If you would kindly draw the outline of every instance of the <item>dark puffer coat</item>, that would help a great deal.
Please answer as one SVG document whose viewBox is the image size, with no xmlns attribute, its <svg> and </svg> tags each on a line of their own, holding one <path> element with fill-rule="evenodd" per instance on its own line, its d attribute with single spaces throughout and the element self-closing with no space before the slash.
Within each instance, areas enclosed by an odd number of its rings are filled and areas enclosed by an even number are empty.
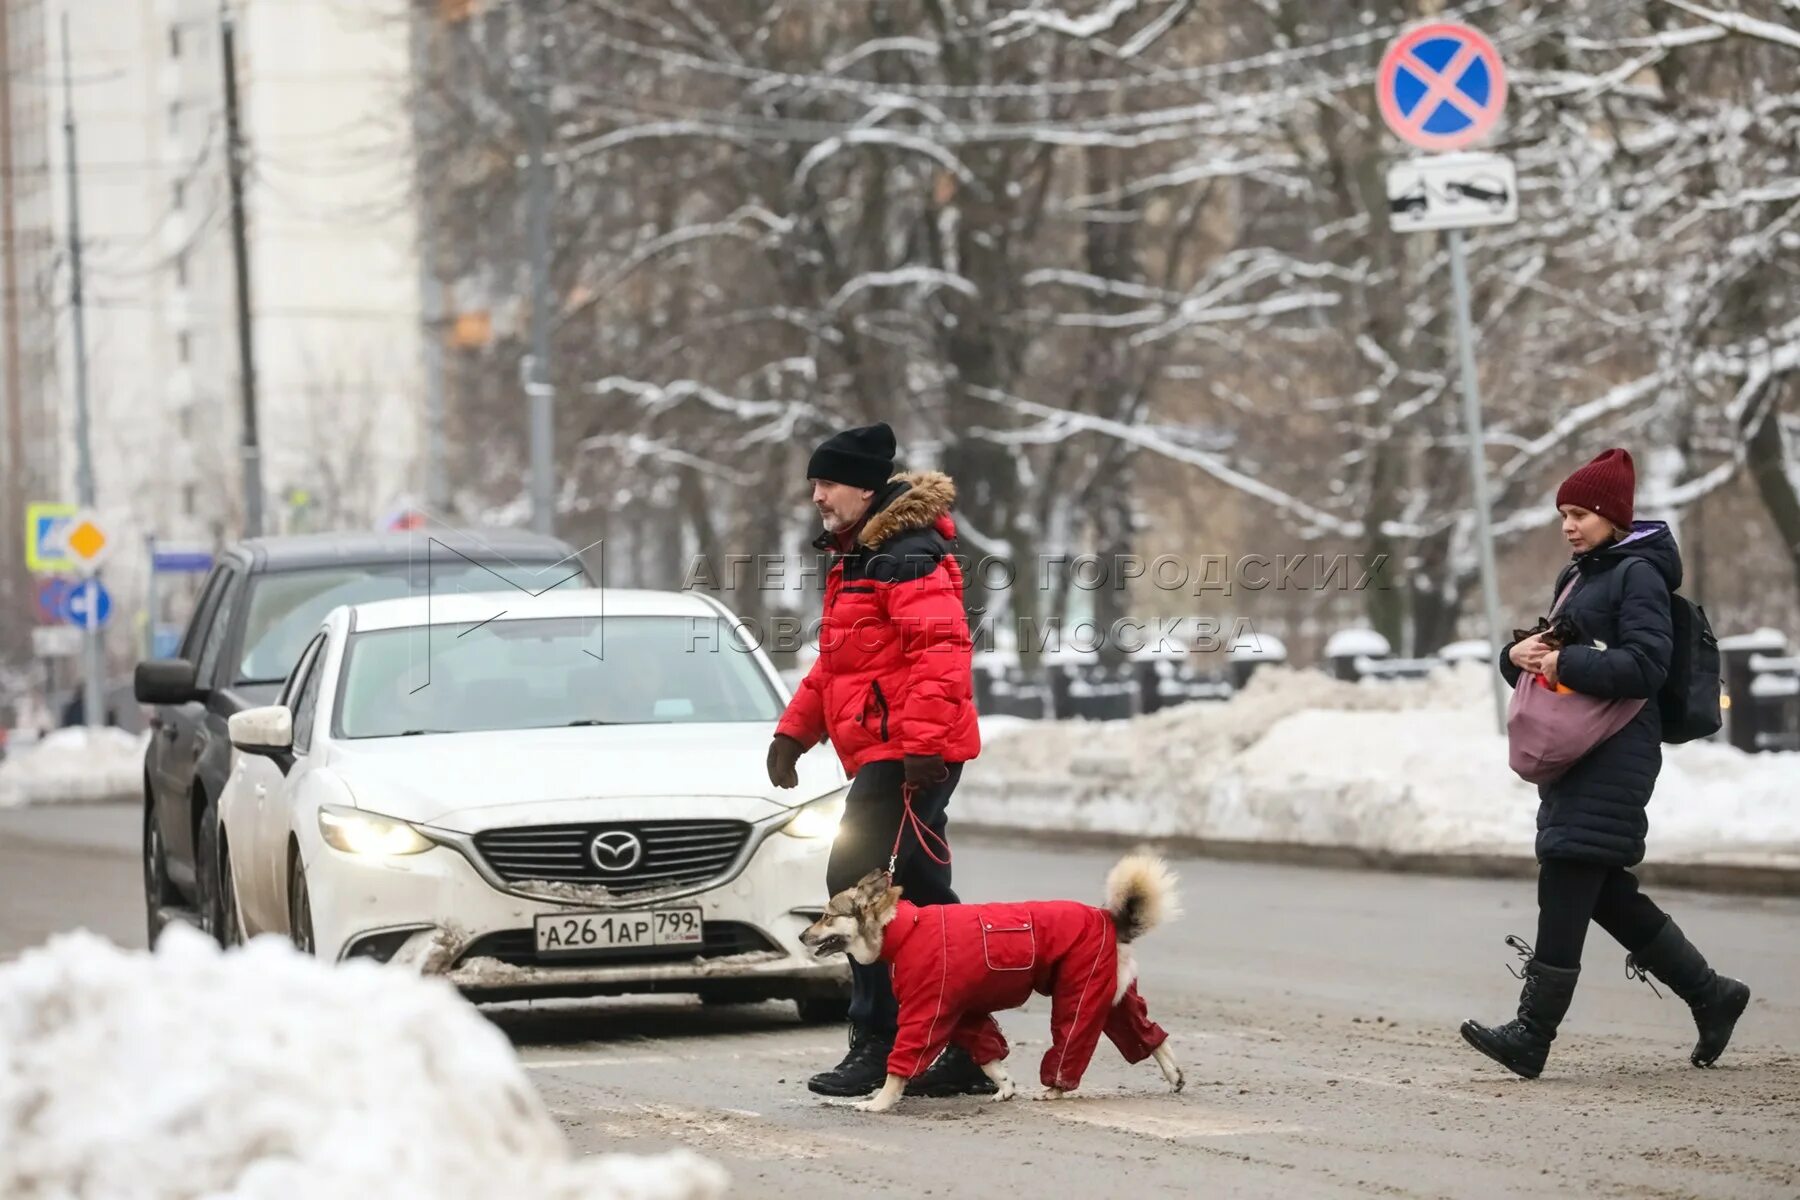
<svg viewBox="0 0 1800 1200">
<path fill-rule="evenodd" d="M 1627 726 L 1594 749 L 1557 780 L 1541 786 L 1536 845 L 1537 859 L 1563 858 L 1629 868 L 1643 859 L 1648 826 L 1647 805 L 1661 766 L 1661 720 L 1656 696 L 1668 672 L 1673 642 L 1670 593 L 1681 585 L 1682 567 L 1674 537 L 1665 523 L 1638 521 L 1627 538 L 1576 556 L 1560 574 L 1551 595 L 1552 605 L 1573 574 L 1580 577 L 1563 610 L 1574 617 L 1587 645 L 1563 647 L 1558 660 L 1559 681 L 1579 693 L 1606 698 L 1647 698 L 1647 703 Z M 1523 672 L 1510 662 L 1511 642 L 1500 653 L 1500 670 L 1514 686 Z"/>
</svg>

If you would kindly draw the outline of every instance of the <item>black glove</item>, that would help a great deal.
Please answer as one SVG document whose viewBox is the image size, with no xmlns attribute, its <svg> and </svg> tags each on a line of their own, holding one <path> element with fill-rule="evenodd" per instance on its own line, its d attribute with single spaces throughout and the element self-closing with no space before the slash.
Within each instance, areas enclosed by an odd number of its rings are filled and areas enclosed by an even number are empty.
<svg viewBox="0 0 1800 1200">
<path fill-rule="evenodd" d="M 781 788 L 795 788 L 798 784 L 796 764 L 804 749 L 796 739 L 784 734 L 776 734 L 772 739 L 767 756 L 767 773 L 771 784 Z"/>
<path fill-rule="evenodd" d="M 905 784 L 921 787 L 930 786 L 945 781 L 948 777 L 948 771 L 942 756 L 935 755 L 905 755 L 903 762 Z"/>
</svg>

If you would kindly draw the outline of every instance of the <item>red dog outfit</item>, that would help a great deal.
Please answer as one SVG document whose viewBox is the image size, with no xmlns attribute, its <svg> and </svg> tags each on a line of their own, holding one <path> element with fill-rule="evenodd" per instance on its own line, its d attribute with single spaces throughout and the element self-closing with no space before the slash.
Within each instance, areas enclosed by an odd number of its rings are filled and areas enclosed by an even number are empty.
<svg viewBox="0 0 1800 1200">
<path fill-rule="evenodd" d="M 980 1064 L 1005 1058 L 1009 1047 L 991 1013 L 1021 1006 L 1033 991 L 1052 997 L 1052 1044 L 1040 1064 L 1042 1085 L 1066 1091 L 1078 1086 L 1103 1031 L 1131 1064 L 1147 1059 L 1168 1037 L 1150 1017 L 1134 983 L 1114 1006 L 1118 960 L 1116 928 L 1108 911 L 1073 901 L 919 907 L 901 899 L 884 935 L 880 959 L 892 964 L 893 986 L 900 1006 L 898 1032 L 888 1062 L 888 1073 L 911 1079 L 953 1042 Z"/>
</svg>

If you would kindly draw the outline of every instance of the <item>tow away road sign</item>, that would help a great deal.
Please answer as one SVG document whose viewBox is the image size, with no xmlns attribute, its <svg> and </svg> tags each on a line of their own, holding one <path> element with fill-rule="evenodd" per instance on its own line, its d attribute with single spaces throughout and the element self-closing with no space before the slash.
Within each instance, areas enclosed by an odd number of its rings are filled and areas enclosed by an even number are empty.
<svg viewBox="0 0 1800 1200">
<path fill-rule="evenodd" d="M 1398 233 L 1512 224 L 1519 218 L 1516 170 L 1509 157 L 1481 152 L 1423 157 L 1391 165 L 1386 176 L 1391 225 Z"/>
<path fill-rule="evenodd" d="M 83 631 L 68 625 L 35 626 L 31 632 L 34 655 L 40 658 L 73 658 L 81 653 Z"/>
</svg>

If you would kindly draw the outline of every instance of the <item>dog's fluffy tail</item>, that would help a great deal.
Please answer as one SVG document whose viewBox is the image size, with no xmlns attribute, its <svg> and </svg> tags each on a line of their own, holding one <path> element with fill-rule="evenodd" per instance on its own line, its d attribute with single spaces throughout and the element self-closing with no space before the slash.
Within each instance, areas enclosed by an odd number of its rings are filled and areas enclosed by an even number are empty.
<svg viewBox="0 0 1800 1200">
<path fill-rule="evenodd" d="M 1106 906 L 1116 927 L 1118 942 L 1128 945 L 1159 925 L 1180 915 L 1175 875 L 1158 855 L 1148 851 L 1139 851 L 1120 860 L 1110 871 L 1106 881 Z"/>
</svg>

